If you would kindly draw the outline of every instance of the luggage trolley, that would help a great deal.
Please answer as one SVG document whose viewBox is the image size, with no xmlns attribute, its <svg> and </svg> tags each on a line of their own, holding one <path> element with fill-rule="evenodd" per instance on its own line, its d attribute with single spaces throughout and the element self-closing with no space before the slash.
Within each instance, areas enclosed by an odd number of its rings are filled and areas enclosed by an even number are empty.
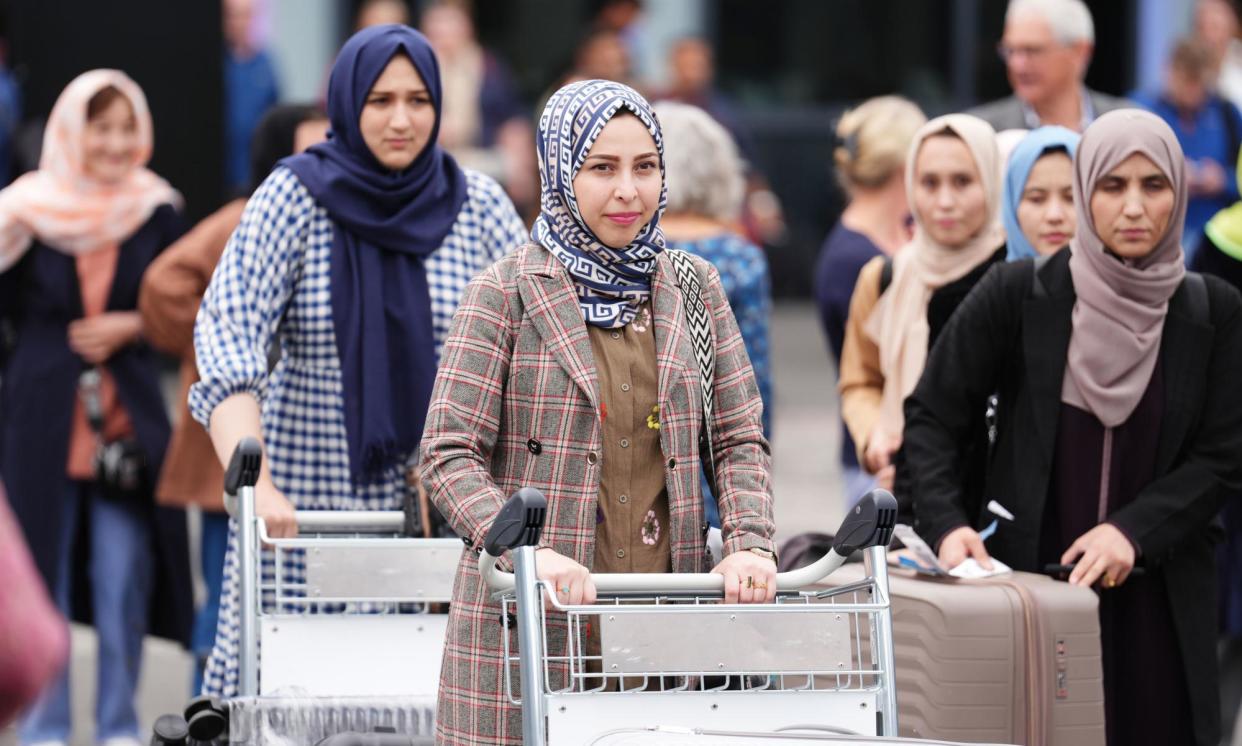
<svg viewBox="0 0 1242 746">
<path fill-rule="evenodd" d="M 777 576 L 778 598 L 771 604 L 723 605 L 723 577 L 711 574 L 631 574 L 593 575 L 599 598 L 595 605 L 565 606 L 535 573 L 535 551 L 546 510 L 545 497 L 531 488 L 515 494 L 500 511 L 479 557 L 480 572 L 502 602 L 505 627 L 516 619 L 518 651 L 511 650 L 505 634 L 507 696 L 522 707 L 524 744 L 627 743 L 638 733 L 747 735 L 751 738 L 824 738 L 829 742 L 850 743 L 861 737 L 897 736 L 897 719 L 891 618 L 885 553 L 896 517 L 897 503 L 889 493 L 877 490 L 863 499 L 844 520 L 830 553 L 813 565 Z M 866 577 L 858 582 L 818 592 L 800 590 L 830 575 L 856 549 L 865 549 Z M 516 573 L 503 573 L 495 566 L 498 556 L 511 549 Z M 520 690 L 513 681 L 515 670 L 520 677 Z"/>
<path fill-rule="evenodd" d="M 298 538 L 272 539 L 255 511 L 254 492 L 262 456 L 258 442 L 247 438 L 237 447 L 226 476 L 226 492 L 237 497 L 240 580 L 239 696 L 228 702 L 230 744 L 292 743 L 311 744 L 338 733 L 390 730 L 411 737 L 414 743 L 433 743 L 435 701 L 448 614 L 430 613 L 432 604 L 448 603 L 462 547 L 460 540 L 403 537 L 403 512 L 297 511 Z"/>
</svg>

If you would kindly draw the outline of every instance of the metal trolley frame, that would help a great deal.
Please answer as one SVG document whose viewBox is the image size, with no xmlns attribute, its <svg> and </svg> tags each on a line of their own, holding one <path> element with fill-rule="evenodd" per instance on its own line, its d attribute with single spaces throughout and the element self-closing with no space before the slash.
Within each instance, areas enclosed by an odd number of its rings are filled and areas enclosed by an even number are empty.
<svg viewBox="0 0 1242 746">
<path fill-rule="evenodd" d="M 773 604 L 723 604 L 723 576 L 708 574 L 627 574 L 593 575 L 599 598 L 595 605 L 564 606 L 535 573 L 535 548 L 547 503 L 537 491 L 521 490 L 501 511 L 480 556 L 480 571 L 503 605 L 504 624 L 517 620 L 517 652 L 505 641 L 507 695 L 522 707 L 525 745 L 582 743 L 587 734 L 607 735 L 638 727 L 667 727 L 774 732 L 793 731 L 891 737 L 898 734 L 891 613 L 885 552 L 896 516 L 896 504 L 890 494 L 877 491 L 860 502 L 842 524 L 833 551 L 813 565 L 777 576 L 778 596 Z M 828 577 L 855 549 L 864 549 L 867 577 L 859 582 L 826 590 L 802 590 Z M 500 572 L 495 562 L 506 549 L 512 552 L 515 574 Z"/>
<path fill-rule="evenodd" d="M 430 743 L 434 735 L 435 700 L 448 615 L 431 613 L 433 604 L 449 603 L 462 548 L 460 540 L 403 537 L 403 512 L 300 511 L 295 514 L 300 535 L 295 538 L 272 538 L 255 510 L 254 491 L 262 456 L 257 442 L 247 440 L 238 446 L 226 477 L 226 490 L 236 497 L 240 574 L 239 696 L 229 701 L 231 744 L 284 740 L 311 743 L 339 732 L 391 729 Z"/>
</svg>

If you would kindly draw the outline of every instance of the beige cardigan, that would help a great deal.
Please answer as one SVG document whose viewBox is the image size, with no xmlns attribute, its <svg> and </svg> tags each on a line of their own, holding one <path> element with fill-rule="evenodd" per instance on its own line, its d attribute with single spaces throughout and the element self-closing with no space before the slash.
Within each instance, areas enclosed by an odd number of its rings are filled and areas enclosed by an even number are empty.
<svg viewBox="0 0 1242 746">
<path fill-rule="evenodd" d="M 843 419 L 855 443 L 860 464 L 864 463 L 864 455 L 870 435 L 879 417 L 884 381 L 880 368 L 879 345 L 865 332 L 864 327 L 880 297 L 879 283 L 886 256 L 872 258 L 861 270 L 851 299 L 840 363 L 839 387 Z"/>
</svg>

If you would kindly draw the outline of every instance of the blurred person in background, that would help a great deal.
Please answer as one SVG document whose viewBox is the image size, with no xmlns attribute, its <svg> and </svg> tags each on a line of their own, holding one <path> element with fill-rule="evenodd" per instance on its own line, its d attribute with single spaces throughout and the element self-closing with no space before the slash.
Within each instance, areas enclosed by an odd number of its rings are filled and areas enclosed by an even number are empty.
<svg viewBox="0 0 1242 746">
<path fill-rule="evenodd" d="M 1216 91 L 1224 98 L 1236 105 L 1242 105 L 1242 40 L 1238 39 L 1239 21 L 1238 11 L 1232 0 L 1200 0 L 1195 4 L 1193 24 L 1193 36 L 1208 47 L 1211 53 L 1216 83 Z"/>
<path fill-rule="evenodd" d="M 241 438 L 256 437 L 264 447 L 264 468 L 256 487 L 256 510 L 274 537 L 296 536 L 295 510 L 398 510 L 417 485 L 417 452 L 440 351 L 462 291 L 473 276 L 525 241 L 528 233 L 507 196 L 493 179 L 461 168 L 437 143 L 442 97 L 437 61 L 428 41 L 406 25 L 385 25 L 366 28 L 346 41 L 333 66 L 328 89 L 329 140 L 280 162 L 251 198 L 204 295 L 195 326 L 195 350 L 200 378 L 190 389 L 190 411 L 209 431 L 218 457 L 225 464 Z M 237 690 L 238 570 L 235 524 L 231 524 L 216 642 L 205 673 L 204 692 L 231 697 Z M 274 371 L 268 371 L 268 349 L 279 339 L 281 355 Z M 292 563 L 287 580 L 303 572 Z"/>
<path fill-rule="evenodd" d="M 1188 194 L 1181 148 L 1167 123 L 1147 111 L 1128 109 L 1102 115 L 1084 133 L 1074 158 L 1074 196 L 1077 228 L 1068 251 L 1059 251 L 1038 267 L 1026 259 L 993 269 L 962 304 L 931 353 L 922 378 L 906 403 L 905 454 L 911 472 L 918 531 L 949 568 L 972 556 L 986 569 L 994 556 L 1017 571 L 1036 572 L 1050 564 L 1073 565 L 1067 580 L 1098 594 L 1107 743 L 1218 746 L 1221 726 L 1217 666 L 1216 516 L 1226 498 L 1242 490 L 1242 389 L 1235 383 L 1242 363 L 1242 296 L 1220 279 L 1185 272 L 1181 239 Z M 996 437 L 990 455 L 985 488 L 1015 515 L 984 543 L 976 530 L 993 517 L 970 496 L 961 468 L 975 432 L 975 413 L 995 394 L 999 399 Z"/>
<path fill-rule="evenodd" d="M 588 34 L 579 44 L 575 53 L 573 68 L 568 77 L 569 82 L 595 79 L 612 81 L 628 85 L 633 81 L 632 57 L 620 34 L 612 30 L 598 29 Z"/>
<path fill-rule="evenodd" d="M 1014 95 L 973 109 L 970 113 L 985 120 L 997 131 L 1009 129 L 1033 129 L 1043 125 L 1059 125 L 1080 132 L 1102 113 L 1128 105 L 1126 101 L 1089 89 L 1083 84 L 1094 47 L 1094 24 L 1089 10 L 1082 0 L 1010 0 L 1005 19 L 1004 34 L 997 50 L 1004 61 Z"/>
<path fill-rule="evenodd" d="M 0 188 L 7 185 L 15 175 L 13 153 L 14 140 L 22 119 L 21 93 L 14 74 L 7 65 L 8 52 L 4 26 L 0 24 Z M 0 23 L 3 23 L 3 14 L 0 14 Z"/>
<path fill-rule="evenodd" d="M 747 163 L 755 159 L 755 148 L 753 138 L 742 121 L 731 98 L 716 86 L 716 67 L 714 51 L 707 40 L 696 37 L 686 37 L 671 46 L 668 60 L 669 84 L 660 97 L 661 100 L 671 100 L 701 108 L 727 129 Z"/>
<path fill-rule="evenodd" d="M 625 49 L 626 57 L 631 65 L 630 72 L 635 81 L 646 85 L 658 71 L 645 69 L 640 69 L 647 63 L 646 46 L 649 35 L 641 0 L 595 0 L 598 9 L 594 17 L 592 25 L 593 30 L 615 35 Z"/>
<path fill-rule="evenodd" d="M 534 135 L 529 112 L 523 105 L 508 68 L 501 60 L 481 46 L 476 37 L 473 20 L 461 2 L 443 0 L 430 5 L 422 14 L 421 29 L 431 44 L 439 61 L 444 90 L 440 143 L 462 166 L 486 173 L 499 181 L 522 212 L 534 209 L 538 194 L 537 168 L 531 143 Z"/>
<path fill-rule="evenodd" d="M 771 189 L 765 176 L 756 166 L 757 149 L 753 138 L 730 98 L 716 86 L 716 67 L 714 51 L 706 39 L 688 36 L 672 46 L 667 62 L 670 84 L 658 99 L 676 101 L 701 108 L 727 129 L 741 154 L 747 180 L 740 221 L 747 236 L 758 243 L 779 244 L 785 240 L 784 214 L 779 200 Z"/>
<path fill-rule="evenodd" d="M 771 438 L 772 382 L 769 330 L 772 301 L 770 276 L 764 251 L 736 232 L 745 185 L 742 162 L 729 132 L 700 108 L 674 102 L 660 102 L 653 107 L 664 135 L 668 204 L 660 222 L 668 248 L 681 249 L 701 257 L 715 266 L 744 343 L 763 404 L 762 424 L 765 437 Z M 720 529 L 718 506 L 709 499 L 707 521 L 713 527 Z M 649 323 L 650 310 L 644 310 L 640 315 Z"/>
<path fill-rule="evenodd" d="M 1205 225 L 1212 216 L 1238 199 L 1238 185 L 1232 168 L 1242 145 L 1242 114 L 1235 105 L 1214 93 L 1214 69 L 1210 49 L 1203 43 L 1191 37 L 1178 42 L 1171 53 L 1163 92 L 1136 97 L 1139 103 L 1159 116 L 1172 128 L 1186 157 L 1187 183 L 1190 196 L 1182 241 L 1187 253 L 1187 260 L 1192 260 Z"/>
<path fill-rule="evenodd" d="M 369 27 L 392 24 L 401 25 L 410 25 L 411 20 L 409 4 L 404 0 L 365 0 L 360 5 L 355 17 L 355 32 Z"/>
<path fill-rule="evenodd" d="M 815 268 L 814 291 L 820 318 L 839 375 L 850 302 L 862 267 L 877 256 L 891 256 L 912 238 L 910 212 L 905 178 L 906 162 L 915 133 L 927 122 L 926 117 L 914 103 L 893 95 L 868 100 L 841 116 L 835 131 L 837 144 L 833 151 L 833 171 L 849 202 L 824 242 Z M 841 460 L 847 505 L 853 505 L 869 488 L 875 479 L 860 468 L 855 444 L 842 420 Z"/>
<path fill-rule="evenodd" d="M 140 730 L 134 703 L 146 631 L 186 642 L 189 630 L 190 582 L 184 513 L 156 506 L 151 493 L 170 434 L 154 353 L 144 341 L 144 325 L 136 309 L 141 276 L 154 258 L 181 235 L 180 196 L 168 183 L 145 167 L 153 151 L 152 123 L 142 90 L 119 70 L 94 70 L 77 77 L 62 93 L 49 116 L 40 168 L 21 177 L 0 193 L 0 315 L 14 320 L 17 342 L 4 371 L 0 405 L 0 471 L 40 571 L 61 611 L 69 617 L 75 597 L 87 598 L 99 641 L 95 731 L 98 742 L 112 746 L 137 744 Z M 66 670 L 25 716 L 18 733 L 22 744 L 67 742 L 71 729 L 69 676 Z M 101 466 L 110 463 L 127 466 L 133 478 Z"/>
<path fill-rule="evenodd" d="M 225 142 L 225 187 L 231 193 L 245 190 L 248 186 L 251 140 L 256 126 L 266 111 L 280 99 L 279 86 L 274 64 L 269 54 L 257 45 L 254 24 L 256 0 L 222 0 L 225 47 L 224 58 Z"/>
<path fill-rule="evenodd" d="M 8 503 L 2 482 L 0 485 L 0 577 L 4 578 L 4 590 L 0 594 L 0 628 L 7 630 L 21 630 L 21 634 L 5 634 L 0 637 L 0 729 L 4 729 L 27 707 L 33 703 L 64 666 L 68 658 L 70 643 L 68 626 L 49 596 L 17 521 Z"/>
<path fill-rule="evenodd" d="M 851 300 L 840 369 L 841 411 L 857 448 L 861 466 L 898 497 L 901 522 L 911 523 L 910 485 L 901 452 L 904 417 L 901 404 L 918 381 L 929 351 L 961 302 L 992 265 L 1004 260 L 1006 252 L 999 213 L 1001 190 L 994 130 L 985 122 L 971 115 L 953 114 L 931 120 L 915 133 L 906 167 L 906 190 L 915 226 L 913 238 L 892 257 L 875 257 L 862 268 Z M 986 448 L 985 407 L 978 408 L 970 454 L 958 464 L 972 482 L 972 498 L 978 500 Z"/>
<path fill-rule="evenodd" d="M 1032 130 L 1024 129 L 1008 129 L 997 132 L 996 139 L 998 154 L 998 162 L 1001 169 L 1002 179 L 1007 167 L 1010 155 L 1018 144 Z"/>
<path fill-rule="evenodd" d="M 1009 260 L 1052 254 L 1067 245 L 1074 232 L 1076 223 L 1072 190 L 1072 160 L 1081 136 L 1063 127 L 1045 126 L 1032 131 L 1017 144 L 1011 153 L 1005 174 L 1001 207 Z"/>
<path fill-rule="evenodd" d="M 204 667 L 214 642 L 217 625 L 229 524 L 223 501 L 223 470 L 207 433 L 190 415 L 187 399 L 190 386 L 198 380 L 192 332 L 201 299 L 228 240 L 239 223 L 248 198 L 242 197 L 232 200 L 194 227 L 153 262 L 144 276 L 138 300 L 146 338 L 154 347 L 181 360 L 178 401 L 180 410 L 155 492 L 158 503 L 184 508 L 195 504 L 201 511 L 200 563 L 206 591 L 205 602 L 196 615 L 190 645 L 197 662 L 192 692 L 201 691 Z M 280 160 L 325 140 L 328 124 L 325 113 L 309 105 L 279 105 L 269 110 L 257 126 L 250 151 L 252 191 L 258 187 Z"/>
</svg>

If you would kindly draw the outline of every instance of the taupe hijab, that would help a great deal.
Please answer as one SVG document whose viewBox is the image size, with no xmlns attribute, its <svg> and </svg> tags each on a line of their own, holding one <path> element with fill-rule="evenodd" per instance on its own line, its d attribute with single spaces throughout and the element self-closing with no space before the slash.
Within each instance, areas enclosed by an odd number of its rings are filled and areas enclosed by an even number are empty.
<svg viewBox="0 0 1242 746">
<path fill-rule="evenodd" d="M 1120 109 L 1105 114 L 1094 121 L 1084 133 L 1075 158 L 1073 189 L 1078 228 L 1071 242 L 1070 269 L 1077 298 L 1072 314 L 1072 330 L 1061 397 L 1062 401 L 1093 413 L 1105 427 L 1112 428 L 1125 422 L 1133 412 L 1147 388 L 1157 360 L 1168 302 L 1185 275 L 1181 238 L 1187 209 L 1187 190 L 1183 152 L 1171 128 L 1156 115 L 1136 109 Z M 1175 194 L 1175 206 L 1165 234 L 1147 257 L 1123 261 L 1107 250 L 1094 225 L 1089 202 L 1098 181 L 1135 152 L 1145 155 L 1169 179 Z"/>
<path fill-rule="evenodd" d="M 914 237 L 894 255 L 892 282 L 877 303 L 863 328 L 879 347 L 880 367 L 885 380 L 877 429 L 889 434 L 901 434 L 904 424 L 902 402 L 912 392 L 922 373 L 928 351 L 930 333 L 927 317 L 928 303 L 936 290 L 964 276 L 984 261 L 1005 242 L 999 215 L 1000 193 L 999 160 L 994 129 L 986 122 L 967 114 L 951 114 L 928 121 L 915 135 L 907 159 L 905 179 L 915 225 Z M 949 130 L 964 142 L 974 161 L 985 196 L 988 216 L 982 228 L 964 246 L 950 247 L 939 244 L 930 236 L 914 203 L 916 160 L 923 143 L 929 138 Z"/>
</svg>

